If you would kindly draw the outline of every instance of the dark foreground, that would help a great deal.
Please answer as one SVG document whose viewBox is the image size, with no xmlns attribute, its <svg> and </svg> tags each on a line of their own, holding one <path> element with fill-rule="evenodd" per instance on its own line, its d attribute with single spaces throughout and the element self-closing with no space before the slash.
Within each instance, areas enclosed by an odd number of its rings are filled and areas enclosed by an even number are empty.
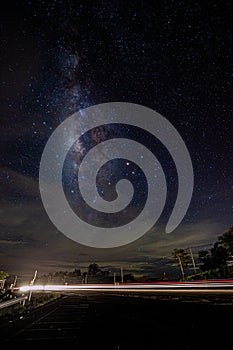
<svg viewBox="0 0 233 350">
<path fill-rule="evenodd" d="M 195 298 L 190 300 L 162 298 L 152 299 L 126 295 L 85 292 L 77 294 L 70 294 L 62 296 L 61 298 L 35 310 L 26 315 L 2 322 L 0 326 L 1 348 L 8 348 L 12 346 L 19 348 L 31 348 L 36 347 L 49 348 L 74 346 L 75 349 L 105 349 L 109 350 L 128 349 L 139 349 L 143 350 L 152 349 L 196 349 L 232 349 L 233 339 L 232 323 L 233 309 L 233 304 L 228 302 L 222 303 L 197 302 Z"/>
</svg>

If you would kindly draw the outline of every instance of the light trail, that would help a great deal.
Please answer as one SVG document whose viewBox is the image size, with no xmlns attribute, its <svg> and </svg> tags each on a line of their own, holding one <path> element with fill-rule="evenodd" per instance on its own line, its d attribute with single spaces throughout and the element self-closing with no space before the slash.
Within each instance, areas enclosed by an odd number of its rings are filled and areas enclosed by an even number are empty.
<svg viewBox="0 0 233 350">
<path fill-rule="evenodd" d="M 216 292 L 214 291 L 222 292 L 224 291 L 233 293 L 233 280 L 210 280 L 206 281 L 179 282 L 166 282 L 144 283 L 137 283 L 115 284 L 83 284 L 61 285 L 25 285 L 14 289 L 20 292 L 27 292 L 31 291 L 36 292 L 54 292 L 95 291 L 107 291 L 142 292 L 151 292 L 184 291 L 188 292 L 189 291 L 193 292 L 195 291 Z"/>
</svg>

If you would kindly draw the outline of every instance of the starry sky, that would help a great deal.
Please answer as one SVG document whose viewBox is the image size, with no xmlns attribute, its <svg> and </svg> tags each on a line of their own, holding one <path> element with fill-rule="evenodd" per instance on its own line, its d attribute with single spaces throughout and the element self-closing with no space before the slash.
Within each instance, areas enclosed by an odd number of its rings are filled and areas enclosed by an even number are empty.
<svg viewBox="0 0 233 350">
<path fill-rule="evenodd" d="M 1 58 L 0 173 L 1 190 L 0 201 L 0 269 L 22 274 L 33 270 L 46 271 L 84 267 L 93 261 L 111 269 L 122 265 L 131 271 L 161 276 L 163 271 L 170 271 L 172 277 L 178 273 L 169 260 L 173 249 L 193 247 L 198 251 L 198 247 L 208 247 L 232 225 L 233 213 L 233 160 L 232 123 L 233 101 L 232 97 L 233 65 L 233 4 L 229 1 L 63 1 L 9 1 L 1 9 Z M 83 203 L 78 192 L 75 169 L 89 149 L 98 143 L 110 138 L 125 137 L 144 143 L 158 158 L 166 175 L 168 190 L 166 206 L 158 224 L 139 240 L 128 245 L 114 249 L 97 249 L 84 246 L 69 239 L 51 223 L 42 204 L 39 188 L 39 170 L 42 153 L 49 138 L 57 127 L 72 114 L 94 105 L 107 102 L 130 102 L 148 107 L 164 116 L 177 130 L 183 139 L 189 151 L 194 171 L 194 187 L 193 196 L 186 215 L 179 227 L 169 235 L 164 234 L 164 224 L 173 206 L 177 191 L 177 179 L 175 167 L 163 146 L 148 134 L 126 125 L 99 127 L 86 134 L 71 148 L 64 165 L 64 190 L 71 206 L 82 218 L 98 225 L 109 226 L 109 220 L 119 222 L 119 216 L 96 218 L 96 213 Z M 114 184 L 124 175 L 134 184 L 133 210 L 129 210 L 121 218 L 121 225 L 140 212 L 147 194 L 147 186 L 145 176 L 135 164 L 119 159 L 106 165 L 99 173 L 100 189 L 110 201 L 114 196 Z"/>
</svg>

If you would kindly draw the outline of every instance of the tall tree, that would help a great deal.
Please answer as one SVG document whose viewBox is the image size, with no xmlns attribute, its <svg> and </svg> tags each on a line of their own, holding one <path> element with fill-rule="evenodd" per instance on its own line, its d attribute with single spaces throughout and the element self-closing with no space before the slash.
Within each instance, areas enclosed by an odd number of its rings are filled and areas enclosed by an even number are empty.
<svg viewBox="0 0 233 350">
<path fill-rule="evenodd" d="M 222 235 L 218 237 L 219 242 L 222 246 L 226 248 L 229 254 L 230 255 L 228 256 L 233 255 L 233 226 L 229 228 L 229 230 Z"/>
<path fill-rule="evenodd" d="M 101 271 L 98 264 L 96 263 L 91 263 L 88 268 L 88 274 L 91 275 L 95 275 Z"/>
<path fill-rule="evenodd" d="M 202 271 L 212 270 L 214 269 L 223 267 L 227 265 L 228 253 L 227 249 L 219 244 L 219 242 L 216 242 L 213 247 L 208 251 L 200 251 L 199 254 L 199 259 L 201 263 L 200 267 Z"/>
<path fill-rule="evenodd" d="M 183 279 L 185 276 L 185 269 L 190 261 L 190 257 L 188 253 L 183 249 L 174 249 L 172 255 L 174 259 L 178 264 L 180 268 L 182 276 Z"/>
<path fill-rule="evenodd" d="M 8 276 L 9 278 L 9 274 L 7 272 L 1 271 L 0 272 L 0 280 L 3 280 L 7 278 Z"/>
</svg>

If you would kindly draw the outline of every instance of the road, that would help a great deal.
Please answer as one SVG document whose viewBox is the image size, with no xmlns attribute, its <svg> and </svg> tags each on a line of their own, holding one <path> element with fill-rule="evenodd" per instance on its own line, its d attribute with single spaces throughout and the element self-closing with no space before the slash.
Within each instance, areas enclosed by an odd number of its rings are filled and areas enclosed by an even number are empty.
<svg viewBox="0 0 233 350">
<path fill-rule="evenodd" d="M 62 297 L 34 311 L 20 319 L 12 320 L 6 324 L 1 325 L 0 330 L 2 346 L 11 346 L 31 348 L 34 346 L 39 347 L 74 346 L 78 349 L 98 349 L 115 350 L 122 349 L 133 350 L 138 349 L 142 350 L 153 349 L 180 349 L 209 349 L 219 347 L 224 350 L 232 348 L 232 322 L 233 308 L 232 289 L 223 295 L 217 290 L 209 296 L 206 292 L 186 294 L 182 291 L 174 295 L 170 292 L 153 294 L 122 291 L 88 291 L 71 291 L 63 293 Z"/>
</svg>

